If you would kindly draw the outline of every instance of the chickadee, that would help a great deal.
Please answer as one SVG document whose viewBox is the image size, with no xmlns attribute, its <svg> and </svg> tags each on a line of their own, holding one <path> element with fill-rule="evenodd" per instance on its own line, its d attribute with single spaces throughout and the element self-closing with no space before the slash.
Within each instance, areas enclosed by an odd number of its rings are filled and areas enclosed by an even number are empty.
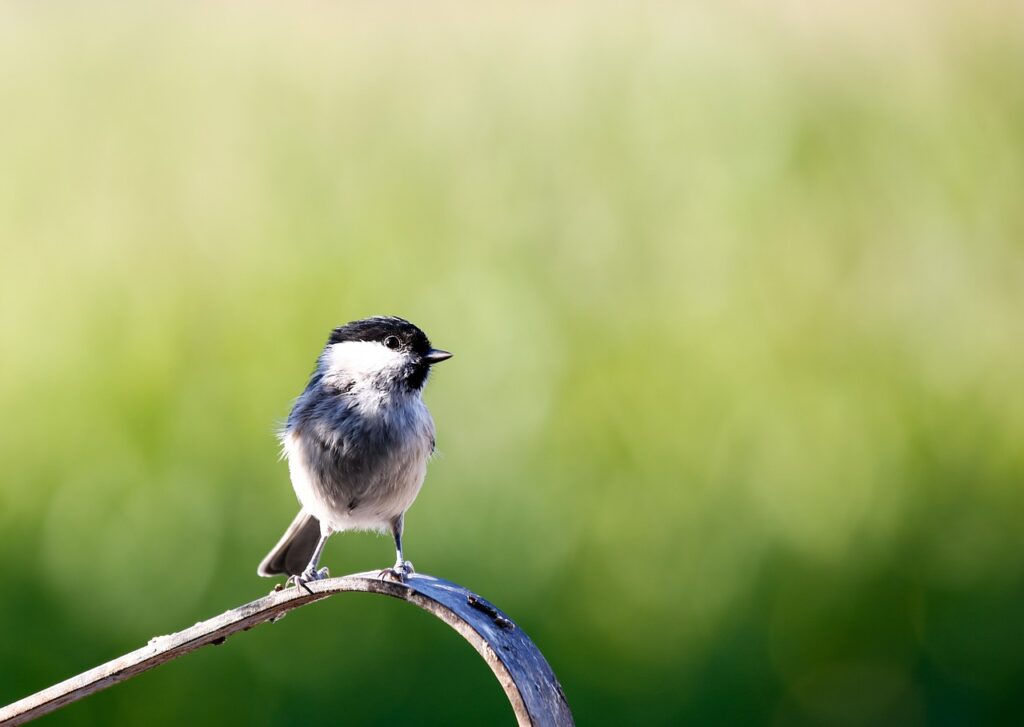
<svg viewBox="0 0 1024 727">
<path fill-rule="evenodd" d="M 331 533 L 352 530 L 391 531 L 398 556 L 394 567 L 381 572 L 401 580 L 413 571 L 412 564 L 404 560 L 402 541 L 404 514 L 416 498 L 425 477 L 427 462 L 435 447 L 434 423 L 421 397 L 431 366 L 452 357 L 450 352 L 434 349 L 421 329 L 398 317 L 375 317 L 348 323 L 333 330 L 306 387 L 296 401 L 280 436 L 288 463 L 292 484 L 302 508 L 286 532 L 258 567 L 258 575 L 268 577 L 284 573 L 299 584 L 328 577 L 327 568 L 317 569 L 323 548 Z"/>
</svg>

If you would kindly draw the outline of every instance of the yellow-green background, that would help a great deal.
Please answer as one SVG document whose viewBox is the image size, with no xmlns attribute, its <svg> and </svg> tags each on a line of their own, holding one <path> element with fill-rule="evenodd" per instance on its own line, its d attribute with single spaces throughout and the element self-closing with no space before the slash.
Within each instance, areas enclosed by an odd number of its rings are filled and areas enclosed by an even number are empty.
<svg viewBox="0 0 1024 727">
<path fill-rule="evenodd" d="M 407 554 L 420 570 L 465 584 L 505 608 L 539 644 L 559 676 L 580 724 L 941 725 L 1021 724 L 1024 702 L 1024 22 L 1009 2 L 912 3 L 501 4 L 357 3 L 76 4 L 4 2 L 0 12 L 0 704 L 268 592 L 254 568 L 297 509 L 274 437 L 332 325 L 378 312 L 408 316 L 456 358 L 438 368 L 425 394 L 437 422 L 439 453 L 407 522 Z M 146 674 L 47 718 L 49 724 L 510 724 L 511 712 L 479 657 L 438 622 L 399 602 L 352 595 L 318 605 Z M 335 574 L 384 566 L 393 558 L 389 540 L 358 533 L 333 538 L 324 559 Z"/>
</svg>

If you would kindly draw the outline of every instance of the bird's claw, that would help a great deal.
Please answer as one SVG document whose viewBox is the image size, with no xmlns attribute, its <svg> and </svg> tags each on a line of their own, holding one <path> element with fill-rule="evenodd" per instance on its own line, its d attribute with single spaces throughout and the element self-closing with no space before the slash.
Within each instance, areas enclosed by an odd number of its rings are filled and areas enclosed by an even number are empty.
<svg viewBox="0 0 1024 727">
<path fill-rule="evenodd" d="M 304 571 L 302 574 L 289 576 L 285 584 L 292 585 L 296 587 L 301 587 L 312 596 L 312 591 L 306 584 L 310 582 L 325 579 L 329 577 L 329 572 L 327 566 L 317 570 L 310 568 Z"/>
<path fill-rule="evenodd" d="M 392 568 L 381 569 L 379 577 L 381 580 L 388 579 L 400 582 L 404 582 L 408 576 L 415 572 L 412 563 L 408 561 L 397 562 Z"/>
</svg>

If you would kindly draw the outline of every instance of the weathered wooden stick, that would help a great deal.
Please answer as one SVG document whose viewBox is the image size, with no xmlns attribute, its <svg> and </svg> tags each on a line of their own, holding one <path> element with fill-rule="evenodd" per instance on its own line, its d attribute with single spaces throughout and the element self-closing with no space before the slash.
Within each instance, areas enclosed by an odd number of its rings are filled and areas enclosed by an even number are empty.
<svg viewBox="0 0 1024 727">
<path fill-rule="evenodd" d="M 510 701 L 519 725 L 562 727 L 573 725 L 573 719 L 560 684 L 540 651 L 513 621 L 487 601 L 456 584 L 426 575 L 413 574 L 404 583 L 381 579 L 379 571 L 373 571 L 309 583 L 309 592 L 302 588 L 284 589 L 173 634 L 152 638 L 148 645 L 50 687 L 0 709 L 0 725 L 19 725 L 206 645 L 222 643 L 231 635 L 259 624 L 276 620 L 291 610 L 341 592 L 362 592 L 377 593 L 405 600 L 438 617 L 466 639 L 480 654 L 494 673 Z"/>
</svg>

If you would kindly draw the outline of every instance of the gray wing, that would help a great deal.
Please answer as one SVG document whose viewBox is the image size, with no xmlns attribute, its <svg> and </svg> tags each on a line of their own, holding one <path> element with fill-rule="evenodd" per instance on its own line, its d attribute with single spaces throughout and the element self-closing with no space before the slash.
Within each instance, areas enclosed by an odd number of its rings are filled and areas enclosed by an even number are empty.
<svg viewBox="0 0 1024 727">
<path fill-rule="evenodd" d="M 279 541 L 258 566 L 258 575 L 265 577 L 272 577 L 279 574 L 300 575 L 309 563 L 320 537 L 320 525 L 318 520 L 304 510 L 300 511 Z"/>
</svg>

